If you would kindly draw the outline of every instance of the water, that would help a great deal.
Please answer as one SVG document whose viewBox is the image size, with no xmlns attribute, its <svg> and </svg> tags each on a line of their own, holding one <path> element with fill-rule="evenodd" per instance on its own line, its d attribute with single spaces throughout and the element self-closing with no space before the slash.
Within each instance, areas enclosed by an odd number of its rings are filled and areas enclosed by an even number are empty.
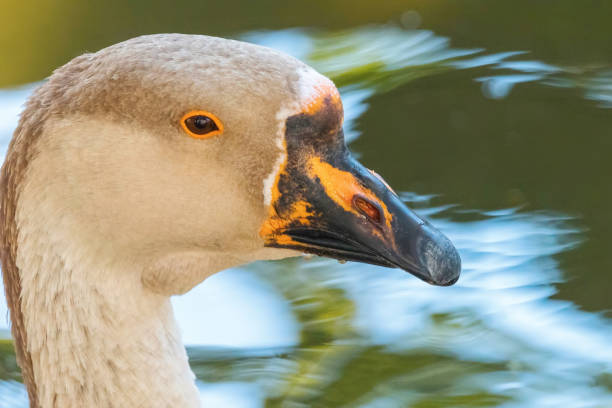
<svg viewBox="0 0 612 408">
<path fill-rule="evenodd" d="M 268 12 L 244 2 L 231 20 L 208 21 L 206 29 L 178 6 L 172 12 L 152 5 L 145 20 L 130 7 L 110 2 L 109 11 L 73 6 L 72 12 L 84 16 L 100 13 L 91 23 L 94 28 L 107 22 L 112 11 L 122 16 L 116 29 L 99 38 L 71 36 L 36 54 L 37 67 L 0 70 L 6 89 L 0 92 L 0 147 L 5 150 L 21 104 L 33 86 L 8 87 L 41 79 L 50 69 L 82 51 L 127 38 L 130 23 L 140 32 L 177 31 L 221 34 L 274 47 L 305 60 L 336 81 L 345 103 L 347 140 L 362 162 L 383 175 L 415 210 L 441 228 L 458 246 L 465 270 L 458 284 L 449 288 L 431 287 L 400 271 L 352 263 L 343 264 L 319 258 L 259 263 L 217 274 L 185 296 L 173 300 L 205 406 L 236 407 L 603 407 L 612 407 L 612 339 L 609 240 L 612 218 L 607 204 L 612 195 L 606 176 L 612 169 L 612 53 L 609 24 L 610 4 L 596 1 L 544 3 L 520 2 L 390 2 L 375 6 L 314 1 L 307 8 L 297 5 Z M 27 405 L 9 341 L 0 340 L 0 407 L 19 407 Z M 67 6 L 62 5 L 48 17 L 69 27 L 50 36 L 83 31 L 79 23 L 61 16 Z M 237 2 L 205 11 L 221 15 Z"/>
</svg>

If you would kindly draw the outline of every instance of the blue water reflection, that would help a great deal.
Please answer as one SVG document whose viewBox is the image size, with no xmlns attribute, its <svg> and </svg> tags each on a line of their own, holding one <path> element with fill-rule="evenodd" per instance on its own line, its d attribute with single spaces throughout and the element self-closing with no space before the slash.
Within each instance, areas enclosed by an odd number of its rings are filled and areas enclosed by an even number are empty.
<svg viewBox="0 0 612 408">
<path fill-rule="evenodd" d="M 421 215 L 429 218 L 455 242 L 463 260 L 464 272 L 457 286 L 445 288 L 432 287 L 398 270 L 318 259 L 256 264 L 220 273 L 181 298 L 174 299 L 177 317 L 187 344 L 196 346 L 191 357 L 197 367 L 198 351 L 214 347 L 232 348 L 228 371 L 217 383 L 203 382 L 214 369 L 203 364 L 199 386 L 207 406 L 262 406 L 267 398 L 276 397 L 298 402 L 322 394 L 346 374 L 341 367 L 376 350 L 374 365 L 381 363 L 380 355 L 416 357 L 427 354 L 436 362 L 382 379 L 362 394 L 353 405 L 365 407 L 405 406 L 425 399 L 428 387 L 418 385 L 425 380 L 442 384 L 440 395 L 486 395 L 500 407 L 612 407 L 612 390 L 605 379 L 612 375 L 612 323 L 597 314 L 582 311 L 568 300 L 551 299 L 557 292 L 556 285 L 566 279 L 558 256 L 579 246 L 584 238 L 581 220 L 554 211 L 522 211 L 520 207 L 486 212 L 444 202 L 443 197 L 405 193 L 401 195 Z M 333 33 L 299 29 L 251 32 L 241 38 L 273 47 L 307 61 L 336 81 L 343 95 L 347 141 L 360 137 L 356 121 L 368 108 L 369 99 L 415 79 L 460 70 L 473 70 L 475 85 L 481 84 L 484 95 L 494 99 L 508 98 L 515 86 L 567 87 L 579 90 L 585 99 L 595 101 L 599 107 L 612 108 L 612 72 L 604 70 L 561 67 L 532 59 L 520 60 L 526 53 L 518 50 L 487 55 L 482 49 L 453 49 L 448 39 L 424 30 L 407 31 L 393 26 L 372 26 Z M 0 91 L 0 147 L 4 154 L 21 105 L 33 87 Z M 19 382 L 0 381 L 0 407 L 25 406 L 25 394 Z M 336 313 L 305 319 L 300 311 L 317 303 Z M 333 331 L 330 339 L 320 333 L 308 337 L 317 325 L 328 325 Z M 317 364 L 308 367 L 300 356 L 317 351 Z M 6 314 L 5 301 L 0 301 L 0 315 Z M 260 359 L 249 366 L 248 356 Z"/>
</svg>

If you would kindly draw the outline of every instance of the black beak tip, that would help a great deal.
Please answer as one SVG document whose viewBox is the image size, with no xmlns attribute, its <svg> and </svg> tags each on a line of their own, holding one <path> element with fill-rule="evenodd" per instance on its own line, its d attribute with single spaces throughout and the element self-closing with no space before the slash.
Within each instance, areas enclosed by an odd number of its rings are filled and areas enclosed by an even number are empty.
<svg viewBox="0 0 612 408">
<path fill-rule="evenodd" d="M 421 236 L 418 240 L 416 249 L 417 257 L 421 264 L 422 272 L 427 275 L 425 280 L 434 285 L 441 286 L 450 286 L 457 282 L 459 278 L 461 270 L 461 259 L 456 249 L 450 240 L 443 234 L 436 229 L 425 224 L 421 226 Z"/>
</svg>

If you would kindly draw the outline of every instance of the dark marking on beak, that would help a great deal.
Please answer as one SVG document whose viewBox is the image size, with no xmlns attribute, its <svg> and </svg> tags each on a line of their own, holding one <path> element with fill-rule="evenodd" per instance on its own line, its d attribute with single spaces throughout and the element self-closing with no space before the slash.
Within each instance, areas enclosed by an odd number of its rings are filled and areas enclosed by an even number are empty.
<svg viewBox="0 0 612 408">
<path fill-rule="evenodd" d="M 400 268 L 431 284 L 445 286 L 454 284 L 460 278 L 461 260 L 451 241 L 439 231 L 408 208 L 380 176 L 364 167 L 352 157 L 345 144 L 342 129 L 342 109 L 331 97 L 323 100 L 320 110 L 305 112 L 289 117 L 286 122 L 285 142 L 287 151 L 287 158 L 276 181 L 274 199 L 271 205 L 270 216 L 260 230 L 266 246 L 293 249 L 308 253 L 339 259 Z"/>
</svg>

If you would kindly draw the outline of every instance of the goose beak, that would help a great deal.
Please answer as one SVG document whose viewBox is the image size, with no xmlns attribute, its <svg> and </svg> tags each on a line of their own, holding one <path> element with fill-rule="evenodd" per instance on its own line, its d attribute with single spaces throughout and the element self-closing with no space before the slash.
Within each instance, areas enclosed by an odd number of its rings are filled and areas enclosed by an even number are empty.
<svg viewBox="0 0 612 408">
<path fill-rule="evenodd" d="M 352 157 L 345 143 L 342 128 L 343 110 L 339 95 L 333 86 L 329 85 L 327 92 L 303 111 L 288 118 L 285 123 L 285 145 L 287 157 L 275 180 L 271 197 L 268 217 L 259 231 L 265 246 L 291 249 L 332 258 L 400 268 L 433 285 L 446 286 L 454 284 L 458 280 L 461 269 L 461 262 L 458 252 L 447 237 L 408 208 L 380 176 L 364 167 Z"/>
<path fill-rule="evenodd" d="M 308 253 L 339 259 L 400 268 L 433 285 L 446 286 L 454 284 L 460 278 L 461 262 L 458 252 L 447 237 L 408 208 L 382 178 L 359 163 L 345 150 L 343 154 L 334 154 L 326 156 L 314 155 L 288 170 L 280 177 L 277 198 L 273 204 L 272 215 L 261 230 L 266 246 L 293 249 Z"/>
</svg>

